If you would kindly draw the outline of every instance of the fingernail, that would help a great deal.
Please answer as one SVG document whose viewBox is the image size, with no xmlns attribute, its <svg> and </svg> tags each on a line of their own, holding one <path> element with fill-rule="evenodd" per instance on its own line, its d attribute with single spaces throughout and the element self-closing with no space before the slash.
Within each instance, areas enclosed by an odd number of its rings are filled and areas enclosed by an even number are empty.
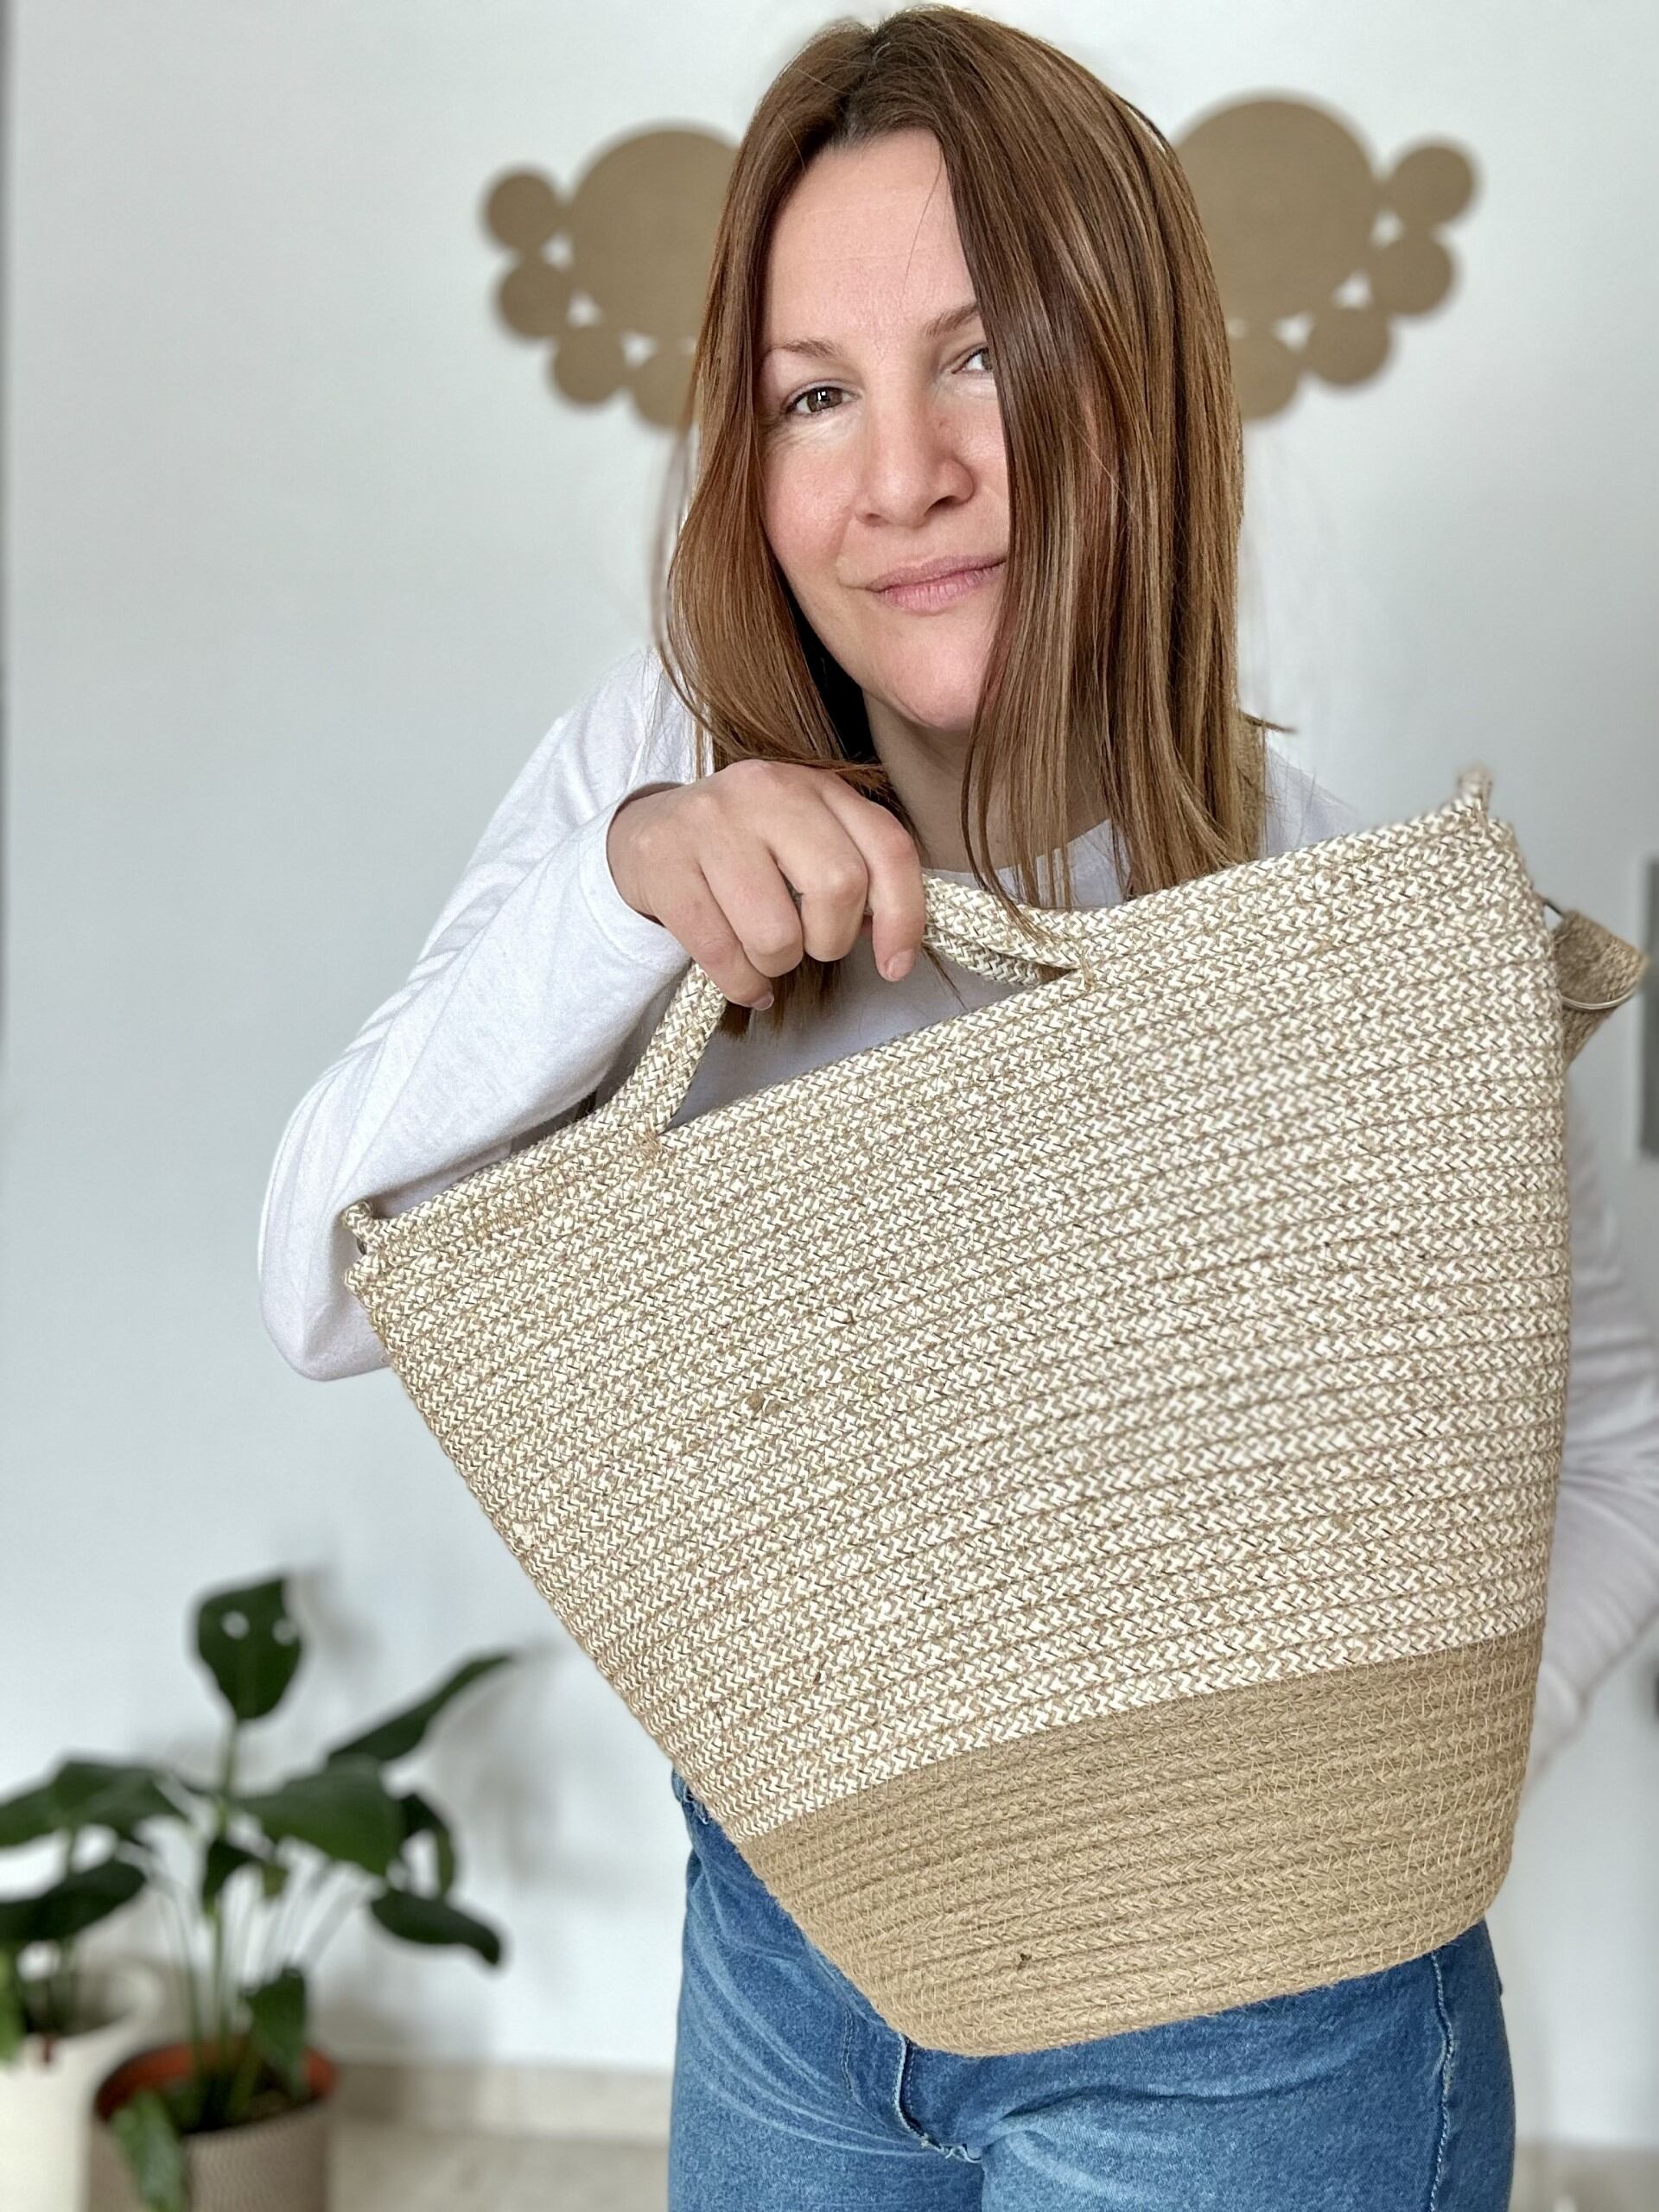
<svg viewBox="0 0 1659 2212">
<path fill-rule="evenodd" d="M 913 955 L 908 949 L 890 957 L 884 965 L 882 972 L 888 980 L 894 981 L 901 980 L 909 971 L 912 964 Z"/>
<path fill-rule="evenodd" d="M 774 995 L 770 989 L 764 997 L 752 1003 L 753 1009 L 758 1011 L 769 1007 L 773 1003 Z"/>
</svg>

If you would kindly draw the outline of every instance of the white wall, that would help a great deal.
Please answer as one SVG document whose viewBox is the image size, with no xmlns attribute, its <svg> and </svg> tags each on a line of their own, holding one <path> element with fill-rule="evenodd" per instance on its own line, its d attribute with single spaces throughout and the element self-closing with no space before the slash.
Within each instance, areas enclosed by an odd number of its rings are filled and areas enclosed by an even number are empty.
<svg viewBox="0 0 1659 2212">
<path fill-rule="evenodd" d="M 822 11 L 789 4 L 587 11 L 498 1 L 21 0 L 11 165 L 6 497 L 9 769 L 0 1356 L 6 1470 L 0 1791 L 69 1749 L 206 1750 L 210 1708 L 183 1642 L 188 1602 L 207 1585 L 292 1565 L 318 1636 L 272 1768 L 505 1637 L 536 1654 L 429 1762 L 470 1842 L 465 1891 L 512 1931 L 511 1971 L 342 1939 L 322 1984 L 322 2033 L 340 2052 L 669 2063 L 683 1845 L 662 1757 L 545 1613 L 387 1373 L 321 1387 L 290 1373 L 260 1330 L 252 1255 L 264 1179 L 289 1109 L 405 970 L 497 798 L 556 713 L 644 631 L 645 550 L 664 448 L 625 410 L 563 408 L 488 310 L 499 257 L 476 217 L 488 181 L 524 162 L 571 178 L 610 137 L 662 121 L 740 131 L 753 99 Z M 1482 171 L 1478 200 L 1449 233 L 1461 276 L 1443 312 L 1398 326 L 1393 365 L 1355 392 L 1309 385 L 1287 415 L 1251 430 L 1249 655 L 1259 705 L 1300 728 L 1299 757 L 1376 817 L 1441 804 L 1458 766 L 1484 760 L 1542 888 L 1635 935 L 1637 859 L 1659 849 L 1655 634 L 1651 81 L 1659 31 L 1632 0 L 1603 0 L 1593 39 L 1565 6 L 1270 0 L 1071 0 L 1007 12 L 1086 58 L 1173 132 L 1224 99 L 1288 92 L 1341 109 L 1385 159 L 1421 136 L 1465 143 Z M 1659 1904 L 1651 1869 L 1659 1801 L 1652 1639 L 1610 1682 L 1522 1817 L 1510 1879 L 1493 1910 L 1526 2135 L 1659 2144 Z M 1579 1065 L 1640 1288 L 1659 1313 L 1659 1172 L 1633 1155 L 1636 1016 L 1615 1020 Z"/>
</svg>

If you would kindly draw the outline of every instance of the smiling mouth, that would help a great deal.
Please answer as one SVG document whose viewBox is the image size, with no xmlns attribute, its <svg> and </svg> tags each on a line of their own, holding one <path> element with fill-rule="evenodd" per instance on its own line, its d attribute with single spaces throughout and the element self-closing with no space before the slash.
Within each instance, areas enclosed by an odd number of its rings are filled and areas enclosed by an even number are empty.
<svg viewBox="0 0 1659 2212">
<path fill-rule="evenodd" d="M 1005 563 L 1000 558 L 993 562 L 963 567 L 934 577 L 875 588 L 874 594 L 880 601 L 903 611 L 925 613 L 944 607 L 984 587 L 1000 573 Z"/>
</svg>

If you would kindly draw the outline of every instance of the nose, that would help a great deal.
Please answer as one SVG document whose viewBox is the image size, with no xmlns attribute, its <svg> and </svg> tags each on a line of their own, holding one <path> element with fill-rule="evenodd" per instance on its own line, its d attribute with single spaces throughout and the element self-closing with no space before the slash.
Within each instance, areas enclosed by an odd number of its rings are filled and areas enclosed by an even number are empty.
<svg viewBox="0 0 1659 2212">
<path fill-rule="evenodd" d="M 967 499 L 974 489 L 975 473 L 949 409 L 940 407 L 924 395 L 890 395 L 868 403 L 861 430 L 859 498 L 862 518 L 910 526 L 922 520 L 941 499 Z"/>
</svg>

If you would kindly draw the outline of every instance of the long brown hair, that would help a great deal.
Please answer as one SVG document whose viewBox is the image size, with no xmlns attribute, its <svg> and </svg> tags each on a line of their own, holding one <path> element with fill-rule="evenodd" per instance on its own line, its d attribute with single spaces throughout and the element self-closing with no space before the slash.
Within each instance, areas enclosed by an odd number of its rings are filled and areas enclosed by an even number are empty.
<svg viewBox="0 0 1659 2212">
<path fill-rule="evenodd" d="M 861 690 L 816 639 L 772 555 L 762 525 L 762 432 L 756 403 L 766 258 L 774 216 L 816 154 L 919 126 L 939 143 L 962 245 L 993 358 L 1007 455 L 1011 527 L 1000 613 L 965 756 L 959 824 L 974 880 L 1011 905 L 986 855 L 991 796 L 1006 791 L 1007 833 L 1026 904 L 1071 906 L 1069 822 L 1080 789 L 1109 828 L 1124 899 L 1256 856 L 1266 804 L 1265 722 L 1236 702 L 1236 599 L 1244 461 L 1224 313 L 1192 194 L 1169 142 L 1145 114 L 1073 59 L 1037 36 L 951 5 L 908 6 L 874 26 L 843 17 L 817 32 L 766 89 L 737 150 L 716 238 L 685 408 L 671 460 L 683 518 L 664 522 L 653 556 L 652 621 L 659 658 L 698 730 L 700 775 L 751 756 L 821 766 L 912 823 L 874 751 Z M 829 1003 L 841 970 L 810 957 L 772 981 L 774 1023 Z M 1041 896 L 1036 856 L 1058 862 L 1058 899 Z M 751 1014 L 734 1003 L 721 1026 L 741 1033 Z"/>
</svg>

